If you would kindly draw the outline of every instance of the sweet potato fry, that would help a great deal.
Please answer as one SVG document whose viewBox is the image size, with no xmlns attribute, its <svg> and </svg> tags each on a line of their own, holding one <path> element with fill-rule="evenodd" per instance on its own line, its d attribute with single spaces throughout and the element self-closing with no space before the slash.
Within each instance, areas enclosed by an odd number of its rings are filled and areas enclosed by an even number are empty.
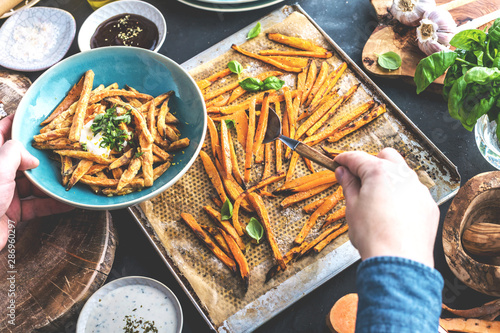
<svg viewBox="0 0 500 333">
<path fill-rule="evenodd" d="M 279 140 L 275 140 L 275 155 L 276 159 L 275 164 L 276 171 L 277 173 L 282 172 L 283 168 L 283 159 L 282 161 L 283 155 L 283 143 Z M 275 111 L 277 115 L 281 122 L 282 117 L 281 110 L 281 105 L 278 101 L 275 104 Z"/>
<path fill-rule="evenodd" d="M 319 178 L 317 178 L 307 183 L 290 188 L 291 193 L 292 192 L 299 192 L 306 191 L 310 189 L 314 188 L 323 184 L 336 184 L 337 182 L 334 172 L 333 174 L 329 175 Z"/>
<path fill-rule="evenodd" d="M 226 201 L 227 197 L 222 181 L 216 168 L 214 164 L 208 155 L 202 149 L 200 152 L 200 157 L 207 173 L 209 178 L 217 192 L 221 201 L 224 202 Z"/>
<path fill-rule="evenodd" d="M 296 114 L 292 100 L 292 98 L 289 90 L 287 86 L 284 86 L 283 89 L 285 100 L 287 120 L 287 136 L 293 139 L 295 138 L 295 118 Z M 288 158 L 290 157 L 291 149 L 288 147 L 286 147 L 285 157 Z"/>
<path fill-rule="evenodd" d="M 316 61 L 311 61 L 309 67 L 308 66 L 307 76 L 301 100 L 301 106 L 306 101 L 313 86 L 317 76 L 317 66 L 315 62 Z"/>
<path fill-rule="evenodd" d="M 259 121 L 256 129 L 253 147 L 254 154 L 257 154 L 262 144 L 265 134 L 267 127 L 269 107 L 269 94 L 267 91 L 264 95 L 261 109 L 261 113 L 259 117 Z"/>
<path fill-rule="evenodd" d="M 108 165 L 114 161 L 114 159 L 110 158 L 105 158 L 99 155 L 96 155 L 92 153 L 84 151 L 70 150 L 55 150 L 54 152 L 60 155 L 64 156 L 68 156 L 74 158 L 81 159 L 85 159 L 93 161 L 99 164 L 104 164 Z"/>
<path fill-rule="evenodd" d="M 307 99 L 304 104 L 307 108 L 310 105 L 314 97 L 318 91 L 325 81 L 328 75 L 329 66 L 327 62 L 325 61 L 321 64 L 320 70 L 314 83 L 311 89 Z"/>
<path fill-rule="evenodd" d="M 440 318 L 439 323 L 445 330 L 450 331 L 457 332 L 478 333 L 482 332 L 495 333 L 500 333 L 500 321 L 491 321 L 478 319 L 468 318 Z"/>
<path fill-rule="evenodd" d="M 222 208 L 223 204 L 218 197 L 214 196 L 213 196 L 210 198 L 215 205 L 220 208 Z"/>
<path fill-rule="evenodd" d="M 90 169 L 86 172 L 86 175 L 91 175 L 98 174 L 108 167 L 107 165 L 97 164 L 93 164 Z"/>
<path fill-rule="evenodd" d="M 247 290 L 249 285 L 249 276 L 250 272 L 248 264 L 246 259 L 244 255 L 236 243 L 234 239 L 230 236 L 221 228 L 218 229 L 224 238 L 231 252 L 234 259 L 237 263 L 240 271 L 240 274 L 244 282 L 245 286 L 245 290 Z"/>
<path fill-rule="evenodd" d="M 265 92 L 262 92 L 255 95 L 243 102 L 235 105 L 220 107 L 214 107 L 207 109 L 207 112 L 220 113 L 226 115 L 234 113 L 238 111 L 246 110 L 249 108 L 250 100 L 255 97 L 256 103 L 261 105 L 263 96 Z M 284 95 L 275 95 L 273 99 L 270 100 L 270 102 L 280 102 L 284 101 Z M 297 92 L 296 90 L 292 91 L 291 90 L 292 98 L 296 97 Z"/>
<path fill-rule="evenodd" d="M 119 180 L 123 174 L 123 171 L 121 167 L 113 169 L 111 171 L 114 179 L 118 179 Z"/>
<path fill-rule="evenodd" d="M 159 112 L 157 118 L 157 122 L 156 126 L 158 130 L 161 137 L 166 138 L 167 138 L 166 129 L 166 116 L 169 112 L 169 108 L 168 104 L 169 102 L 169 98 L 166 98 L 164 102 L 162 104 Z M 150 110 L 151 108 L 152 107 L 154 111 L 154 104 L 150 102 Z M 148 126 L 148 128 L 152 134 L 151 126 Z M 148 123 L 150 123 L 149 120 Z"/>
<path fill-rule="evenodd" d="M 251 169 L 253 153 L 253 145 L 255 129 L 255 100 L 256 99 L 252 98 L 249 109 L 248 131 L 247 132 L 246 145 L 245 164 L 244 177 L 245 183 L 248 183 L 250 180 Z"/>
<path fill-rule="evenodd" d="M 140 159 L 141 163 L 142 171 L 144 179 L 144 187 L 151 187 L 153 184 L 153 160 L 152 143 L 148 142 L 144 135 L 141 135 L 139 138 L 141 153 Z"/>
<path fill-rule="evenodd" d="M 325 247 L 334 240 L 347 231 L 348 231 L 348 224 L 344 224 L 337 230 L 331 233 L 324 239 L 314 246 L 314 252 L 317 253 L 321 252 L 324 247 Z"/>
<path fill-rule="evenodd" d="M 80 179 L 90 168 L 93 164 L 94 162 L 90 160 L 81 160 L 78 164 L 76 168 L 71 175 L 71 178 L 70 178 L 65 191 L 69 191 Z"/>
<path fill-rule="evenodd" d="M 259 195 L 255 193 L 249 193 L 248 196 L 259 217 L 261 223 L 265 231 L 266 236 L 272 251 L 274 257 L 281 269 L 286 269 L 286 264 L 275 240 L 270 223 L 269 217 L 263 201 Z"/>
<path fill-rule="evenodd" d="M 343 205 L 342 207 L 333 213 L 328 215 L 326 219 L 325 218 L 325 222 L 321 227 L 322 229 L 341 219 L 345 217 L 346 209 L 345 205 L 344 207 Z"/>
<path fill-rule="evenodd" d="M 264 156 L 265 163 L 264 161 L 264 167 L 262 177 L 262 179 L 267 179 L 270 175 L 271 177 L 271 170 L 272 156 L 271 143 L 266 143 L 268 144 L 263 145 L 265 158 Z M 263 187 L 263 191 L 267 192 L 267 185 Z"/>
<path fill-rule="evenodd" d="M 120 196 L 132 193 L 141 189 L 140 187 L 135 188 L 128 186 L 126 187 L 125 187 L 119 191 L 113 188 L 104 188 L 101 190 L 102 194 L 110 197 L 115 196 Z M 99 187 L 93 186 L 95 189 L 99 190 Z M 98 194 L 98 191 L 94 192 Z M 88 185 L 90 186 L 92 187 L 92 185 Z"/>
<path fill-rule="evenodd" d="M 299 255 L 302 250 L 307 246 L 307 245 L 306 241 L 299 246 L 297 246 L 288 251 L 283 257 L 286 265 Z M 282 271 L 281 266 L 277 265 L 275 265 L 267 272 L 265 282 L 267 282 L 273 278 L 276 274 Z"/>
<path fill-rule="evenodd" d="M 324 202 L 317 208 L 305 224 L 299 233 L 295 238 L 294 243 L 298 245 L 301 244 L 314 226 L 318 218 L 327 214 L 343 197 L 342 187 L 339 187 L 334 193 L 326 197 Z"/>
<path fill-rule="evenodd" d="M 334 158 L 342 153 L 347 152 L 344 150 L 336 149 L 331 147 L 321 146 L 322 150 L 326 153 L 324 154 L 332 158 Z M 379 153 L 378 152 L 376 153 L 367 153 L 369 154 L 375 156 Z"/>
<path fill-rule="evenodd" d="M 240 82 L 236 81 L 219 88 L 213 91 L 207 92 L 209 93 L 204 94 L 204 98 L 205 102 L 217 97 L 225 93 L 233 90 L 239 87 L 239 83 Z"/>
<path fill-rule="evenodd" d="M 313 213 L 326 199 L 328 197 L 325 197 L 314 201 L 307 205 L 302 208 L 302 211 L 307 214 Z"/>
<path fill-rule="evenodd" d="M 75 167 L 72 162 L 72 160 L 70 157 L 61 155 L 61 175 L 64 176 L 69 176 L 73 172 Z"/>
<path fill-rule="evenodd" d="M 186 137 L 178 140 L 171 143 L 167 149 L 167 151 L 174 151 L 183 149 L 189 146 L 190 142 L 189 138 Z"/>
<path fill-rule="evenodd" d="M 323 84 L 318 90 L 310 104 L 310 109 L 315 109 L 320 102 L 323 96 L 329 92 L 335 85 L 344 72 L 347 67 L 347 65 L 345 62 L 340 65 L 328 76 L 326 80 Z"/>
<path fill-rule="evenodd" d="M 40 128 L 40 133 L 43 133 L 51 131 L 55 129 L 64 127 L 68 127 L 68 120 L 71 119 L 69 126 L 71 126 L 73 122 L 74 114 L 76 110 L 77 104 L 77 102 L 75 102 L 66 110 L 61 113 L 57 116 L 48 124 L 41 129 Z"/>
<path fill-rule="evenodd" d="M 231 135 L 228 133 L 227 126 L 225 121 L 220 121 L 220 131 L 221 139 L 220 137 L 221 147 L 221 153 L 220 160 L 223 167 L 223 179 L 224 177 L 228 178 L 232 173 L 231 152 L 228 135 Z"/>
<path fill-rule="evenodd" d="M 326 101 L 312 114 L 304 121 L 298 129 L 296 137 L 299 138 L 301 137 L 325 115 L 330 109 L 335 108 L 335 110 L 341 105 L 342 101 L 342 97 L 336 97 L 338 98 L 333 98 Z"/>
<path fill-rule="evenodd" d="M 64 137 L 67 137 L 70 130 L 70 127 L 64 127 L 66 128 L 57 129 L 43 133 L 34 136 L 33 139 L 36 142 L 44 142 L 53 140 Z"/>
<path fill-rule="evenodd" d="M 303 256 L 308 254 L 315 246 L 327 237 L 332 233 L 339 229 L 342 225 L 341 224 L 337 224 L 328 229 L 324 231 L 317 237 L 306 246 L 301 252 L 298 257 L 299 258 Z"/>
<path fill-rule="evenodd" d="M 212 84 L 219 79 L 224 77 L 232 73 L 230 69 L 226 68 L 212 75 L 205 79 L 196 82 L 200 90 L 206 89 L 208 87 Z"/>
<path fill-rule="evenodd" d="M 152 99 L 153 102 L 155 107 L 155 117 L 156 115 L 156 108 L 160 106 L 166 98 L 168 98 L 175 94 L 175 92 L 173 91 L 169 91 L 167 92 L 162 94 Z M 149 110 L 150 105 L 148 103 L 144 103 L 138 108 L 137 109 L 139 112 L 144 113 L 148 112 Z M 145 95 L 143 97 L 147 99 L 147 100 L 151 100 L 151 96 L 143 94 Z M 122 95 L 122 97 L 128 97 L 123 95 Z"/>
<path fill-rule="evenodd" d="M 267 58 L 274 60 L 288 66 L 301 68 L 306 67 L 308 63 L 308 59 L 307 58 L 299 57 L 294 57 L 279 55 L 275 55 L 277 56 L 268 56 Z"/>
<path fill-rule="evenodd" d="M 230 134 L 229 133 L 228 138 L 229 144 L 232 169 L 232 173 L 235 179 L 242 188 L 246 188 L 245 182 L 244 181 L 243 176 L 240 171 L 237 157 L 232 138 Z"/>
<path fill-rule="evenodd" d="M 77 84 L 74 85 L 63 100 L 54 110 L 40 125 L 46 125 L 48 124 L 64 111 L 68 109 L 73 103 L 77 102 L 82 92 L 85 75 L 83 75 Z"/>
<path fill-rule="evenodd" d="M 233 90 L 233 91 L 228 101 L 228 105 L 234 101 L 246 93 L 247 91 L 245 90 L 240 86 Z M 270 71 L 262 73 L 261 73 L 254 77 L 262 81 L 271 76 L 279 76 L 283 75 L 283 73 L 279 71 Z"/>
<path fill-rule="evenodd" d="M 294 179 L 295 180 L 285 182 L 282 186 L 272 192 L 276 195 L 281 194 L 286 192 L 290 192 L 292 189 L 315 180 L 324 178 L 325 177 L 330 177 L 335 176 L 335 173 L 329 170 L 324 170 L 319 172 Z"/>
<path fill-rule="evenodd" d="M 237 272 L 237 266 L 234 260 L 228 257 L 210 238 L 201 228 L 192 215 L 185 213 L 181 213 L 181 217 L 188 225 L 193 231 L 200 240 L 202 240 L 205 245 L 233 272 Z"/>
<path fill-rule="evenodd" d="M 104 89 L 92 95 L 89 100 L 89 104 L 94 104 L 108 97 L 117 96 L 129 97 L 133 98 L 149 100 L 152 99 L 152 96 L 132 91 L 129 91 L 121 89 Z M 139 111 L 143 112 L 142 110 Z"/>
<path fill-rule="evenodd" d="M 239 248 L 243 251 L 245 251 L 245 245 L 244 243 L 230 222 L 225 220 L 223 220 L 222 221 L 220 212 L 216 210 L 210 206 L 204 206 L 203 208 L 205 211 L 218 225 L 220 227 L 230 235 L 236 242 Z"/>
<path fill-rule="evenodd" d="M 222 180 L 227 193 L 230 198 L 234 201 L 237 199 L 240 194 L 244 192 L 242 188 L 237 184 L 235 180 L 223 177 Z M 253 210 L 252 206 L 250 204 L 247 199 L 243 199 L 245 200 L 241 203 L 241 206 L 244 210 L 248 212 L 252 212 Z"/>
<path fill-rule="evenodd" d="M 154 138 L 148 129 L 148 127 L 145 119 L 143 115 L 138 110 L 134 108 L 130 108 L 131 114 L 133 117 L 138 131 L 143 134 L 148 142 L 152 143 L 154 142 Z"/>
<path fill-rule="evenodd" d="M 131 149 L 124 153 L 121 157 L 117 158 L 114 162 L 109 165 L 109 169 L 111 170 L 125 165 L 129 163 L 134 155 L 136 151 L 134 148 L 131 148 Z"/>
<path fill-rule="evenodd" d="M 307 168 L 311 173 L 315 173 L 316 172 L 313 165 L 311 160 L 307 158 L 302 156 L 302 158 Z"/>
<path fill-rule="evenodd" d="M 382 114 L 386 112 L 385 103 L 372 109 L 369 113 L 357 120 L 355 120 L 351 123 L 333 133 L 333 135 L 328 138 L 328 142 L 336 142 L 356 130 L 372 121 Z"/>
<path fill-rule="evenodd" d="M 333 183 L 331 184 L 327 184 L 321 185 L 306 191 L 300 192 L 299 192 L 284 199 L 280 204 L 280 205 L 283 209 L 288 207 L 294 204 L 307 199 L 329 188 L 334 185 Z"/>
<path fill-rule="evenodd" d="M 323 59 L 330 58 L 333 54 L 333 53 L 329 51 L 324 52 L 316 51 L 298 51 L 282 50 L 271 49 L 267 50 L 262 50 L 258 52 L 262 56 L 287 56 L 300 57 L 321 58 L 325 58 Z"/>
<path fill-rule="evenodd" d="M 160 157 L 162 161 L 165 161 L 170 160 L 171 157 L 169 153 L 162 149 L 157 145 L 153 143 L 152 148 L 153 154 L 156 156 Z"/>
<path fill-rule="evenodd" d="M 291 157 L 290 159 L 289 168 L 288 168 L 285 180 L 287 182 L 291 181 L 294 174 L 294 173 L 299 157 L 298 153 L 294 152 L 293 152 Z"/>
<path fill-rule="evenodd" d="M 219 96 L 207 102 L 205 102 L 205 105 L 207 109 L 210 107 L 214 106 L 219 107 L 224 106 L 228 104 L 229 98 L 231 96 L 227 96 L 219 95 Z"/>
<path fill-rule="evenodd" d="M 90 94 L 92 90 L 93 81 L 94 77 L 94 73 L 92 70 L 88 70 L 85 74 L 83 85 L 80 97 L 77 103 L 74 116 L 73 121 L 68 138 L 72 141 L 76 142 L 80 140 L 81 131 L 84 125 L 84 120 L 86 115 L 86 111 L 89 104 Z"/>
<path fill-rule="evenodd" d="M 127 169 L 123 172 L 122 176 L 119 181 L 117 187 L 117 191 L 119 191 L 127 185 L 135 176 L 138 172 L 141 166 L 141 159 L 137 157 L 133 157 Z"/>
<path fill-rule="evenodd" d="M 313 43 L 313 42 L 297 37 L 293 37 L 284 35 L 277 33 L 268 33 L 267 38 L 273 41 L 293 47 L 301 50 L 322 52 L 327 51 L 326 49 Z"/>
<path fill-rule="evenodd" d="M 207 126 L 209 131 L 211 144 L 212 156 L 215 158 L 221 158 L 220 155 L 221 153 L 220 148 L 221 150 L 220 143 L 220 139 L 214 122 L 211 117 L 207 117 Z"/>
<path fill-rule="evenodd" d="M 229 257 L 233 259 L 234 259 L 232 255 L 231 251 L 228 246 L 226 241 L 221 233 L 219 228 L 214 228 L 210 226 L 202 225 L 200 223 L 200 227 L 213 238 L 218 245 L 224 252 Z"/>
<path fill-rule="evenodd" d="M 119 180 L 99 177 L 97 177 L 87 175 L 85 175 L 81 177 L 80 182 L 81 183 L 88 185 L 93 185 L 103 187 L 115 187 L 119 184 Z M 144 187 L 144 180 L 140 178 L 134 178 L 129 182 L 127 187 L 129 186 L 135 188 L 135 189 Z"/>
<path fill-rule="evenodd" d="M 242 54 L 255 59 L 260 60 L 271 65 L 288 72 L 293 72 L 300 73 L 303 69 L 304 68 L 294 67 L 288 66 L 277 61 L 248 51 L 246 51 L 234 44 L 233 43 L 232 48 L 232 49 Z"/>
<path fill-rule="evenodd" d="M 169 161 L 166 162 L 160 165 L 153 169 L 153 180 L 155 181 L 171 166 L 171 162 Z"/>
</svg>

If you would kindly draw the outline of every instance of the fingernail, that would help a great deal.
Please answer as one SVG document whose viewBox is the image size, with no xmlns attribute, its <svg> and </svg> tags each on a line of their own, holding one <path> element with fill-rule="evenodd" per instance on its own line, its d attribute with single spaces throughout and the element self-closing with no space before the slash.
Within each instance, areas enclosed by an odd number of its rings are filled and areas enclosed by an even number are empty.
<svg viewBox="0 0 500 333">
<path fill-rule="evenodd" d="M 341 182 L 341 180 L 343 176 L 345 171 L 343 167 L 338 167 L 335 172 L 336 177 L 338 182 Z"/>
</svg>

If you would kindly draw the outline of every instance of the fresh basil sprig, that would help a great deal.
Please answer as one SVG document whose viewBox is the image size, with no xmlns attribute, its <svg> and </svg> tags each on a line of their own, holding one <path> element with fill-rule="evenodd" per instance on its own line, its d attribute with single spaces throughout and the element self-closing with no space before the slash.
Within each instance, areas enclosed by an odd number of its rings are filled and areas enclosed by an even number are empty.
<svg viewBox="0 0 500 333">
<path fill-rule="evenodd" d="M 252 217 L 246 227 L 247 234 L 252 238 L 256 240 L 258 244 L 260 240 L 263 237 L 264 231 L 263 227 L 260 223 L 256 218 Z"/>
<path fill-rule="evenodd" d="M 261 24 L 262 23 L 258 22 L 255 27 L 252 28 L 248 33 L 246 38 L 247 40 L 250 39 L 257 37 L 260 34 L 261 30 Z"/>
<path fill-rule="evenodd" d="M 105 113 L 96 115 L 92 124 L 91 129 L 94 135 L 101 133 L 103 138 L 100 143 L 100 147 L 108 147 L 113 150 L 121 151 L 125 147 L 125 143 L 131 134 L 130 132 L 119 128 L 120 123 L 130 124 L 131 119 L 131 115 L 130 111 L 122 115 L 117 114 L 115 105 L 107 110 Z"/>
<path fill-rule="evenodd" d="M 239 82 L 239 84 L 244 90 L 253 92 L 260 91 L 270 90 L 272 89 L 277 90 L 281 89 L 285 82 L 285 81 L 281 80 L 274 76 L 271 76 L 262 81 L 256 78 L 247 78 Z"/>
<path fill-rule="evenodd" d="M 221 208 L 221 219 L 224 220 L 229 220 L 232 218 L 233 212 L 233 206 L 229 199 L 228 197 Z"/>
<path fill-rule="evenodd" d="M 399 69 L 402 63 L 401 57 L 396 53 L 392 51 L 390 51 L 385 53 L 378 55 L 378 63 L 382 68 L 390 70 L 394 70 Z"/>
<path fill-rule="evenodd" d="M 443 95 L 448 104 L 448 109 L 451 116 L 460 121 L 467 130 L 471 131 L 479 118 L 486 114 L 491 121 L 496 120 L 500 125 L 500 18 L 497 18 L 487 32 L 475 29 L 460 31 L 451 40 L 449 44 L 457 48 L 453 51 L 442 51 L 431 55 L 421 60 L 416 69 L 414 79 L 419 93 L 426 89 L 432 82 L 446 72 L 443 89 Z M 500 137 L 500 126 L 496 126 L 497 137 Z"/>
<path fill-rule="evenodd" d="M 232 72 L 237 74 L 239 78 L 243 70 L 243 68 L 241 64 L 237 61 L 235 60 L 233 60 L 229 62 L 227 66 L 231 71 Z"/>
</svg>

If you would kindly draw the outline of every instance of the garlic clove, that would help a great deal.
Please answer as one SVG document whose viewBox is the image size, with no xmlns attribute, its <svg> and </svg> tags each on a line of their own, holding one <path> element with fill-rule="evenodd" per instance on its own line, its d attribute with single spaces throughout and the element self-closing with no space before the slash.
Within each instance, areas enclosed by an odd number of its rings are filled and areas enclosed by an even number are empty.
<svg viewBox="0 0 500 333">
<path fill-rule="evenodd" d="M 437 9 L 425 13 L 416 32 L 418 44 L 419 48 L 427 55 L 443 50 L 448 49 L 449 43 L 451 39 L 454 35 L 456 30 L 456 24 L 452 16 L 448 11 L 441 9 Z"/>
<path fill-rule="evenodd" d="M 456 33 L 457 25 L 451 14 L 446 10 L 439 8 L 433 10 L 425 13 L 424 12 L 423 19 L 427 19 L 433 22 L 438 25 L 437 31 L 441 32 Z"/>
<path fill-rule="evenodd" d="M 425 13 L 433 10 L 436 5 L 435 0 L 394 0 L 390 10 L 391 14 L 400 22 L 406 25 L 411 26 L 418 26 L 419 22 Z"/>
</svg>

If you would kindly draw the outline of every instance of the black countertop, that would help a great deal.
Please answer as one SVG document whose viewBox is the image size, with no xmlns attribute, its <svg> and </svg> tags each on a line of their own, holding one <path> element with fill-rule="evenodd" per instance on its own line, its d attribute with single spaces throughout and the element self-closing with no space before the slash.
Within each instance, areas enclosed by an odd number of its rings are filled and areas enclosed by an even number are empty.
<svg viewBox="0 0 500 333">
<path fill-rule="evenodd" d="M 204 11 L 187 6 L 174 0 L 147 0 L 164 13 L 168 29 L 166 40 L 159 52 L 180 64 L 285 4 L 299 4 L 340 47 L 362 68 L 361 56 L 364 45 L 377 24 L 375 12 L 368 0 L 340 0 L 334 1 L 312 0 L 287 0 L 273 6 L 253 11 L 236 13 L 221 13 Z M 463 184 L 476 174 L 495 170 L 480 154 L 476 146 L 473 133 L 467 131 L 448 115 L 447 107 L 441 96 L 430 93 L 416 95 L 414 87 L 394 80 L 371 77 L 375 82 L 437 146 L 458 168 Z M 119 241 L 114 264 L 108 281 L 124 276 L 139 275 L 152 277 L 166 284 L 178 296 L 184 311 L 184 333 L 210 332 L 208 327 L 133 219 L 127 210 L 112 211 L 113 221 L 118 233 Z M 350 292 L 356 292 L 355 283 L 356 263 L 315 290 L 261 327 L 255 332 L 329 332 L 326 326 L 325 317 L 337 299 Z M 436 268 L 442 273 L 445 281 L 443 300 L 446 304 L 457 307 L 472 307 L 492 299 L 468 288 L 457 279 L 449 269 L 444 258 L 441 236 L 441 227 L 450 202 L 441 205 L 441 219 L 435 249 Z M 85 0 L 41 0 L 37 6 L 57 7 L 69 11 L 75 17 L 78 31 L 83 22 L 93 12 Z M 76 37 L 67 56 L 79 52 Z M 68 323 L 66 332 L 72 332 L 76 323 Z M 34 81 L 41 72 L 26 74 Z"/>
</svg>

